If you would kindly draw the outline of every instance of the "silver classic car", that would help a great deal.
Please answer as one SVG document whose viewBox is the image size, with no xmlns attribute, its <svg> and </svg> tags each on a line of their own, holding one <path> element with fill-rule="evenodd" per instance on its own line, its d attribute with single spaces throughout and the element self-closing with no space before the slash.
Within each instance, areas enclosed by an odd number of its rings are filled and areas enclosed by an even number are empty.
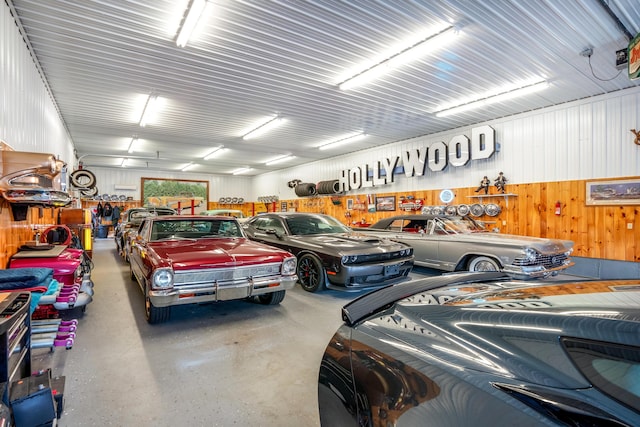
<svg viewBox="0 0 640 427">
<path fill-rule="evenodd" d="M 573 249 L 573 241 L 503 234 L 490 231 L 480 223 L 468 217 L 431 215 L 414 215 L 408 214 L 385 218 L 366 228 L 358 228 L 359 232 L 384 237 L 408 244 L 414 248 L 415 265 L 447 271 L 503 271 L 517 278 L 544 277 L 556 274 L 572 265 L 569 256 Z"/>
</svg>

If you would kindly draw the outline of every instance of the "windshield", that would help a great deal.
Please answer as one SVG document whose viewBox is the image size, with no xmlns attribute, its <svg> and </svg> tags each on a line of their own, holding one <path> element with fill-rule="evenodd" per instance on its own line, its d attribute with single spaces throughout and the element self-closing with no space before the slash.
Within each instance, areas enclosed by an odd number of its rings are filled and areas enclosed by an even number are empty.
<svg viewBox="0 0 640 427">
<path fill-rule="evenodd" d="M 197 220 L 191 219 L 179 220 L 155 221 L 152 228 L 150 241 L 154 241 L 170 239 L 188 238 L 192 239 L 205 238 L 240 237 L 244 237 L 240 228 L 236 220 L 232 219 L 228 220 L 207 220 L 199 219 Z"/>
<path fill-rule="evenodd" d="M 446 217 L 440 217 L 435 219 L 435 229 L 436 233 L 453 234 L 465 234 L 481 232 L 486 232 L 487 230 L 483 225 L 469 218 L 455 217 L 448 218 Z"/>
<path fill-rule="evenodd" d="M 351 230 L 336 219 L 332 217 L 323 215 L 299 215 L 301 216 L 290 217 L 285 220 L 292 235 L 310 235 L 319 234 L 342 233 L 350 232 Z"/>
</svg>

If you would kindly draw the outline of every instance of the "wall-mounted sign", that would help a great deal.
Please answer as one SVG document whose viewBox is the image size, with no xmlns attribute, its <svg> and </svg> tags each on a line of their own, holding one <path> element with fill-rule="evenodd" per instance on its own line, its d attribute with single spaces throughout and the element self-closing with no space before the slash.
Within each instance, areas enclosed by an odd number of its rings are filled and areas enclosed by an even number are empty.
<svg viewBox="0 0 640 427">
<path fill-rule="evenodd" d="M 486 159 L 492 156 L 496 151 L 495 130 L 487 125 L 471 129 L 471 139 L 464 135 L 456 135 L 447 143 L 440 141 L 433 143 L 429 146 L 416 149 L 403 150 L 400 156 L 391 157 L 341 171 L 338 179 L 341 192 L 390 184 L 395 181 L 395 174 L 403 171 L 406 177 L 423 176 L 427 168 L 432 172 L 441 172 L 449 165 L 456 167 L 467 165 L 470 160 Z"/>
<path fill-rule="evenodd" d="M 442 203 L 448 204 L 452 202 L 455 196 L 452 190 L 448 189 L 447 189 L 440 191 L 440 195 L 439 197 Z"/>
<path fill-rule="evenodd" d="M 629 79 L 634 80 L 640 78 L 640 32 L 630 43 L 628 47 L 628 67 Z"/>
</svg>

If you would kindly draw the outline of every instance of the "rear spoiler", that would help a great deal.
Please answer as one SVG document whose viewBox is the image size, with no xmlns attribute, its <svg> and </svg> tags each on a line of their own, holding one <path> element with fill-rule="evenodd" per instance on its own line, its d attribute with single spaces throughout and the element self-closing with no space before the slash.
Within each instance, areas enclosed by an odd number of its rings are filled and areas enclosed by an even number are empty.
<svg viewBox="0 0 640 427">
<path fill-rule="evenodd" d="M 416 279 L 398 284 L 385 287 L 366 294 L 356 299 L 345 305 L 342 309 L 342 319 L 348 326 L 352 326 L 366 318 L 389 307 L 398 301 L 418 293 L 456 284 L 462 285 L 471 283 L 494 280 L 510 279 L 510 276 L 501 272 L 477 272 L 475 273 L 460 273 L 448 274 L 420 279 Z"/>
</svg>

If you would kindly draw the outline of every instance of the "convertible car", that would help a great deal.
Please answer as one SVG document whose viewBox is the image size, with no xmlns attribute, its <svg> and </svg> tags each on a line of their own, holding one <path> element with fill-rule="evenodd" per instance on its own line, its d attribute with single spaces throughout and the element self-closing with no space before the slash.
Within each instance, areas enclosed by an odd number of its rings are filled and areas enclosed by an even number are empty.
<svg viewBox="0 0 640 427">
<path fill-rule="evenodd" d="M 231 217 L 191 216 L 178 215 L 174 216 L 157 216 L 144 218 L 137 233 L 132 239 L 130 255 L 130 278 L 137 282 L 143 292 L 145 301 L 145 315 L 149 323 L 160 323 L 169 319 L 172 306 L 185 304 L 242 299 L 251 299 L 263 304 L 272 305 L 278 304 L 284 299 L 286 290 L 294 287 L 297 280 L 296 272 L 296 258 L 289 252 L 251 241 L 245 236 L 237 220 Z"/>
<path fill-rule="evenodd" d="M 114 228 L 114 239 L 119 253 L 128 263 L 130 248 L 130 239 L 131 235 L 135 234 L 143 219 L 148 217 L 155 216 L 174 215 L 177 213 L 174 209 L 166 207 L 139 207 L 128 209 L 122 213 L 120 221 Z"/>
<path fill-rule="evenodd" d="M 639 426 L 640 415 L 640 280 L 601 281 L 563 280 L 557 278 L 547 281 L 517 281 L 500 272 L 454 273 L 406 282 L 371 292 L 345 305 L 342 314 L 344 322 L 330 341 L 321 360 L 318 390 L 320 422 L 324 426 L 540 426 Z"/>
<path fill-rule="evenodd" d="M 447 271 L 504 271 L 517 278 L 546 277 L 556 275 L 573 264 L 569 257 L 573 249 L 572 241 L 503 234 L 490 231 L 481 224 L 469 217 L 415 214 L 405 214 L 383 219 L 366 228 L 358 228 L 358 232 L 389 238 L 412 246 L 414 250 L 415 265 Z"/>
<path fill-rule="evenodd" d="M 282 213 L 259 214 L 243 224 L 248 235 L 252 239 L 290 251 L 298 257 L 297 271 L 302 289 L 311 292 L 316 292 L 326 287 L 341 290 L 359 290 L 386 285 L 406 279 L 413 266 L 413 251 L 410 246 L 386 239 L 355 233 L 336 219 L 328 215 L 304 213 Z"/>
</svg>

